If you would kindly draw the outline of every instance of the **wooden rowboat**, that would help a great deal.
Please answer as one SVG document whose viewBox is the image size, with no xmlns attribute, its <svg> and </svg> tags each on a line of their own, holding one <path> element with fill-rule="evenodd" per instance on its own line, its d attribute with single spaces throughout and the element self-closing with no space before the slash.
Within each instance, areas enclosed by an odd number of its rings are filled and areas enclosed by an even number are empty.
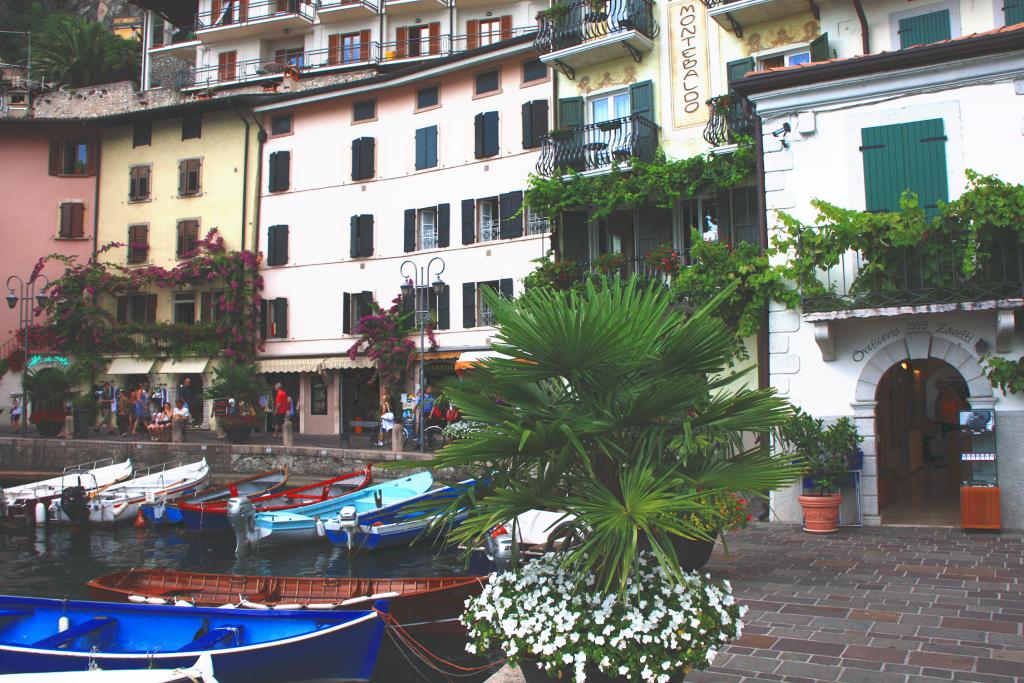
<svg viewBox="0 0 1024 683">
<path fill-rule="evenodd" d="M 178 604 L 188 601 L 197 606 L 217 607 L 230 604 L 278 609 L 364 609 L 378 599 L 389 600 L 392 618 L 404 628 L 428 634 L 465 633 L 458 620 L 467 598 L 479 595 L 487 577 L 369 578 L 256 576 L 195 573 L 156 568 L 134 568 L 100 576 L 86 584 L 92 598 L 102 600 Z"/>
<path fill-rule="evenodd" d="M 192 494 L 183 497 L 174 503 L 166 504 L 162 502 L 146 503 L 141 506 L 144 517 L 148 523 L 156 525 L 168 525 L 179 524 L 184 520 L 178 506 L 184 504 L 199 505 L 228 500 L 230 497 L 245 496 L 251 497 L 274 494 L 284 489 L 288 480 L 288 471 L 286 467 L 252 475 L 226 483 L 207 487 Z"/>
</svg>

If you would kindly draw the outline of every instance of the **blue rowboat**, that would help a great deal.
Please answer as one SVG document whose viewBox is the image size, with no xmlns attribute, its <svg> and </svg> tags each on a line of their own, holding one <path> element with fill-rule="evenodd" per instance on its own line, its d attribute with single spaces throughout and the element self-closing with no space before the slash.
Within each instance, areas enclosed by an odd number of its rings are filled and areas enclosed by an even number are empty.
<svg viewBox="0 0 1024 683">
<path fill-rule="evenodd" d="M 321 680 L 369 681 L 378 656 L 385 624 L 377 611 L 310 611 L 225 609 L 127 604 L 0 596 L 0 673 L 22 673 L 85 671 L 92 667 L 109 670 L 169 669 L 194 667 L 205 654 L 212 660 L 214 674 L 220 683 L 270 683 L 280 681 L 299 682 Z M 379 601 L 373 606 L 384 611 L 388 605 Z"/>
<path fill-rule="evenodd" d="M 173 525 L 184 522 L 180 506 L 183 502 L 193 505 L 223 501 L 236 496 L 245 496 L 252 497 L 272 494 L 284 488 L 288 480 L 288 468 L 279 468 L 220 485 L 208 487 L 192 494 L 187 495 L 172 503 L 156 502 L 142 504 L 141 509 L 144 517 L 150 525 Z"/>
<path fill-rule="evenodd" d="M 252 523 L 236 524 L 236 539 L 241 547 L 246 544 L 256 543 L 262 546 L 302 541 L 315 541 L 323 535 L 322 521 L 337 514 L 343 507 L 352 506 L 362 509 L 378 509 L 411 499 L 429 490 L 433 482 L 431 473 L 424 472 L 367 487 L 357 492 L 287 510 L 257 513 L 250 519 Z"/>
<path fill-rule="evenodd" d="M 325 534 L 332 543 L 348 547 L 350 551 L 371 550 L 409 544 L 426 533 L 433 537 L 453 528 L 466 519 L 468 511 L 461 509 L 446 520 L 442 526 L 431 530 L 441 519 L 442 514 L 452 502 L 477 483 L 470 478 L 457 484 L 436 489 L 412 498 L 379 508 L 358 504 L 341 509 L 337 516 L 324 522 Z"/>
</svg>

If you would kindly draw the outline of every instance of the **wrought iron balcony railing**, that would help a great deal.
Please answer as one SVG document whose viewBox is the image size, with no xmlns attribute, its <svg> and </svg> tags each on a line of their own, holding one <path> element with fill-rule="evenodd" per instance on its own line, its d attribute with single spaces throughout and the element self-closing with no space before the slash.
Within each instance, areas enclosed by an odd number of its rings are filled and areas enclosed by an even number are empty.
<svg viewBox="0 0 1024 683">
<path fill-rule="evenodd" d="M 243 25 L 258 21 L 295 15 L 311 22 L 315 20 L 315 5 L 305 0 L 261 0 L 254 2 L 244 2 L 240 0 L 223 0 L 216 8 L 200 12 L 196 16 L 195 30 L 199 31 L 233 25 Z"/>
<path fill-rule="evenodd" d="M 567 129 L 554 130 L 541 139 L 541 153 L 536 167 L 539 174 L 546 176 L 569 171 L 587 172 L 609 170 L 615 163 L 626 164 L 633 158 L 646 162 L 653 161 L 657 145 L 657 134 L 658 126 L 640 114 Z"/>
<path fill-rule="evenodd" d="M 658 34 L 658 27 L 654 13 L 652 0 L 576 0 L 571 2 L 559 2 L 538 14 L 539 31 L 534 43 L 537 50 L 542 54 L 553 52 L 580 45 L 590 40 L 632 31 L 636 31 L 652 39 Z"/>
<path fill-rule="evenodd" d="M 1008 244 L 1005 249 L 995 248 L 969 277 L 963 274 L 962 253 L 956 249 L 935 249 L 926 251 L 920 247 L 902 249 L 894 260 L 891 256 L 884 265 L 870 263 L 858 252 L 847 252 L 840 259 L 838 264 L 826 270 L 819 270 L 814 277 L 800 283 L 803 312 L 807 313 L 844 310 L 972 302 L 1024 297 L 1024 261 L 1020 247 Z"/>
<path fill-rule="evenodd" d="M 710 116 L 703 133 L 704 139 L 711 145 L 716 147 L 735 143 L 741 135 L 749 137 L 754 134 L 754 118 L 747 99 L 735 93 L 730 93 L 725 95 L 710 98 L 707 102 L 710 112 Z"/>
</svg>

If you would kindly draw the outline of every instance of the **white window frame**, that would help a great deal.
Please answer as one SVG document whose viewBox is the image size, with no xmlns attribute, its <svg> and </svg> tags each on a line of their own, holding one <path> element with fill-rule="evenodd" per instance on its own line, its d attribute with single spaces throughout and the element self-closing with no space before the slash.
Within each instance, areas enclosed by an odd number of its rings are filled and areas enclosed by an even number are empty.
<svg viewBox="0 0 1024 683">
<path fill-rule="evenodd" d="M 608 120 L 615 120 L 623 117 L 616 116 L 614 110 L 614 101 L 617 96 L 626 96 L 627 107 L 630 103 L 628 89 L 621 89 L 619 90 L 611 91 L 588 97 L 586 101 L 585 122 L 590 124 L 597 123 L 593 111 L 593 106 L 597 101 L 604 100 L 608 100 L 611 116 Z M 631 107 L 628 107 L 630 111 L 624 116 L 628 117 L 632 114 Z"/>
<path fill-rule="evenodd" d="M 496 241 L 500 239 L 500 214 L 499 203 L 497 198 L 493 197 L 479 200 L 478 199 L 477 206 L 478 237 L 480 242 L 485 242 Z"/>
<path fill-rule="evenodd" d="M 550 223 L 547 217 L 534 213 L 531 209 L 527 208 L 526 213 L 526 235 L 538 235 L 547 234 L 550 230 Z"/>
<path fill-rule="evenodd" d="M 197 299 L 196 292 L 175 292 L 172 301 L 172 319 L 175 324 L 183 323 L 193 325 L 198 321 L 200 312 L 197 309 Z M 186 304 L 191 302 L 193 314 L 192 320 L 187 322 L 178 319 L 178 303 Z"/>
<path fill-rule="evenodd" d="M 422 209 L 417 212 L 417 237 L 420 250 L 434 249 L 438 248 L 438 237 L 437 214 L 435 207 L 434 208 Z"/>
<path fill-rule="evenodd" d="M 489 17 L 480 20 L 479 28 L 478 45 L 482 47 L 492 45 L 501 41 L 501 21 L 500 17 Z"/>
<path fill-rule="evenodd" d="M 487 305 L 483 295 L 483 291 L 487 284 L 486 282 L 481 282 L 476 285 L 477 309 L 477 326 L 487 327 L 488 326 L 493 327 L 497 325 L 494 313 Z M 495 284 L 494 290 L 498 293 L 500 286 L 499 281 L 493 281 Z"/>
<path fill-rule="evenodd" d="M 811 61 L 809 41 L 808 42 L 795 43 L 780 47 L 753 53 L 751 55 L 755 62 L 755 70 L 764 70 L 763 64 L 764 60 L 782 56 L 784 59 L 783 67 L 791 65 L 788 60 L 791 56 L 803 53 L 807 53 L 808 57 L 807 62 Z"/>
</svg>

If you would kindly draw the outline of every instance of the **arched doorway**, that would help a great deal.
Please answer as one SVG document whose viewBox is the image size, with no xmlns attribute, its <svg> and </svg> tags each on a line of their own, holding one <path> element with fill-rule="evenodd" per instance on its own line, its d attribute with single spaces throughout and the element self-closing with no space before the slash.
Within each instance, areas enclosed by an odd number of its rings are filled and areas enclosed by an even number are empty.
<svg viewBox="0 0 1024 683">
<path fill-rule="evenodd" d="M 969 407 L 967 383 L 958 370 L 944 360 L 925 358 L 897 362 L 886 371 L 877 385 L 876 432 L 878 506 L 883 524 L 900 524 L 958 526 L 960 522 L 959 496 L 961 443 L 958 429 L 959 411 Z"/>
</svg>

